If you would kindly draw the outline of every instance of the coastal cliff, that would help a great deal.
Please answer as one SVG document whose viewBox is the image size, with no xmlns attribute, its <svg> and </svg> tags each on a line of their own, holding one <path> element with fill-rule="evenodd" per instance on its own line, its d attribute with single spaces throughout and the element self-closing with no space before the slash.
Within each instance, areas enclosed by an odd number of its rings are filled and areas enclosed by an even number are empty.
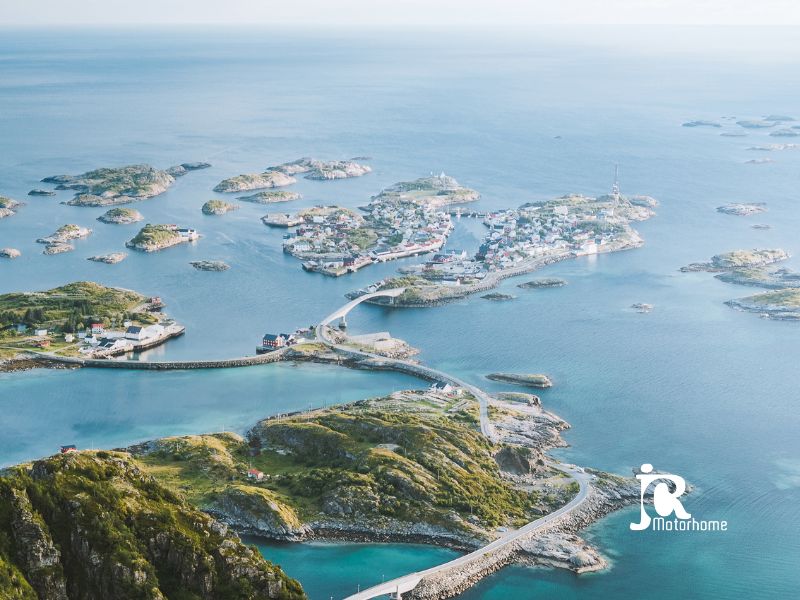
<svg viewBox="0 0 800 600">
<path fill-rule="evenodd" d="M 10 469 L 0 475 L 0 596 L 11 599 L 72 600 L 199 598 L 211 600 L 258 599 L 292 600 L 306 598 L 300 585 L 239 540 L 227 527 L 186 503 L 145 473 L 127 455 L 102 451 L 63 454 Z"/>
</svg>

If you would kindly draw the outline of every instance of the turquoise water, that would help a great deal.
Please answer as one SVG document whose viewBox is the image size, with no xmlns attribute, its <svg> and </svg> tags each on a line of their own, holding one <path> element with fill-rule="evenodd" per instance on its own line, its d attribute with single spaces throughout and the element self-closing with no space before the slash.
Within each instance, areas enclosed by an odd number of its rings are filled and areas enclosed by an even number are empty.
<svg viewBox="0 0 800 600">
<path fill-rule="evenodd" d="M 309 275 L 280 251 L 280 234 L 257 221 L 267 208 L 247 204 L 223 218 L 204 217 L 198 210 L 221 178 L 307 155 L 331 158 L 370 155 L 373 174 L 349 181 L 297 183 L 305 198 L 283 210 L 325 202 L 357 207 L 387 184 L 443 170 L 484 193 L 478 208 L 503 207 L 573 191 L 595 194 L 609 190 L 615 161 L 622 165 L 622 191 L 651 194 L 662 201 L 656 218 L 637 226 L 647 242 L 643 249 L 552 265 L 540 274 L 567 278 L 569 286 L 548 290 L 517 290 L 520 278 L 502 283 L 518 300 L 497 304 L 472 297 L 441 309 L 391 311 L 361 307 L 348 320 L 354 332 L 388 330 L 422 349 L 423 360 L 491 390 L 510 389 L 482 378 L 494 370 L 548 372 L 557 384 L 542 394 L 545 404 L 573 424 L 561 455 L 571 461 L 624 473 L 645 461 L 683 475 L 697 487 L 686 508 L 699 518 L 729 520 L 730 531 L 718 534 L 648 535 L 629 531 L 630 511 L 593 525 L 588 535 L 611 557 L 612 569 L 589 577 L 523 567 L 503 570 L 464 595 L 470 598 L 544 597 L 569 598 L 675 597 L 768 598 L 793 595 L 799 589 L 800 451 L 795 373 L 800 357 L 796 324 L 767 321 L 728 309 L 722 301 L 751 293 L 702 273 L 680 274 L 678 267 L 738 247 L 782 247 L 798 255 L 800 150 L 761 155 L 746 147 L 784 140 L 753 130 L 744 138 L 720 137 L 720 130 L 680 128 L 683 120 L 786 113 L 800 116 L 797 31 L 739 29 L 715 34 L 706 54 L 666 43 L 681 32 L 666 30 L 549 31 L 521 37 L 488 35 L 271 32 L 245 30 L 72 31 L 3 32 L 0 47 L 0 193 L 27 201 L 16 216 L 0 221 L 0 245 L 22 249 L 23 258 L 0 262 L 0 292 L 49 287 L 80 278 L 161 295 L 189 332 L 153 353 L 174 359 L 249 354 L 263 332 L 308 325 L 343 302 L 343 293 L 394 272 L 403 262 L 370 267 L 351 277 L 332 279 Z M 408 378 L 313 367 L 273 367 L 187 373 L 35 372 L 0 376 L 0 465 L 49 453 L 62 442 L 111 447 L 166 434 L 245 427 L 266 414 L 353 399 L 419 384 Z M 161 167 L 203 159 L 215 166 L 183 177 L 167 194 L 135 205 L 149 221 L 185 222 L 205 234 L 200 242 L 108 266 L 84 260 L 91 254 L 121 249 L 137 228 L 105 226 L 94 220 L 103 210 L 66 207 L 56 198 L 25 198 L 43 176 L 144 161 Z M 352 589 L 354 560 L 336 547 L 300 546 L 265 551 L 307 584 L 315 599 Z M 72 253 L 45 258 L 34 240 L 68 221 L 90 226 L 96 231 Z M 402 568 L 420 549 L 398 545 L 363 548 L 361 559 Z M 748 219 L 719 215 L 713 208 L 732 201 L 767 201 L 769 213 Z M 462 219 L 449 246 L 476 248 L 483 226 Z M 186 263 L 205 258 L 227 260 L 233 267 L 225 273 L 196 272 Z M 628 308 L 635 301 L 655 304 L 653 313 L 641 316 Z M 320 587 L 313 566 L 324 558 L 329 569 Z M 744 161 L 764 155 L 777 162 L 757 166 Z M 773 225 L 767 232 L 749 228 L 758 221 Z"/>
</svg>

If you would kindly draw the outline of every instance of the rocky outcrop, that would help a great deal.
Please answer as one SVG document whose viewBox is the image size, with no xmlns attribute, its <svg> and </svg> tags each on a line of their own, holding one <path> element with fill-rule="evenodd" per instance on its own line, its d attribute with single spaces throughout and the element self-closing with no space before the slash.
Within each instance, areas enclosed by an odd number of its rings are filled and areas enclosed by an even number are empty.
<svg viewBox="0 0 800 600">
<path fill-rule="evenodd" d="M 281 501 L 269 489 L 257 487 L 233 485 L 216 495 L 209 507 L 209 512 L 218 516 L 225 522 L 243 533 L 265 536 L 272 539 L 295 541 L 305 539 L 312 534 L 312 528 L 301 521 L 294 510 Z"/>
<path fill-rule="evenodd" d="M 10 198 L 4 196 L 0 196 L 0 219 L 14 215 L 16 210 L 23 204 L 19 202 Z"/>
<path fill-rule="evenodd" d="M 516 296 L 509 294 L 505 294 L 497 292 L 493 292 L 488 294 L 482 295 L 480 298 L 495 301 L 505 301 L 512 300 L 516 298 Z"/>
<path fill-rule="evenodd" d="M 48 255 L 53 255 L 70 252 L 75 250 L 75 248 L 72 244 L 66 243 L 53 243 L 47 245 L 43 251 L 43 254 Z"/>
<path fill-rule="evenodd" d="M 107 224 L 130 224 L 141 221 L 144 218 L 140 212 L 134 209 L 126 208 L 113 208 L 97 218 L 97 220 Z"/>
<path fill-rule="evenodd" d="M 40 189 L 36 188 L 38 189 L 33 189 L 28 192 L 28 196 L 56 196 L 55 192 L 54 192 L 47 190 Z"/>
<path fill-rule="evenodd" d="M 96 255 L 88 257 L 87 260 L 95 262 L 99 262 L 107 264 L 116 264 L 122 261 L 127 257 L 127 253 L 121 252 L 111 253 L 103 255 Z"/>
<path fill-rule="evenodd" d="M 522 289 L 530 289 L 547 288 L 560 287 L 567 285 L 567 281 L 559 278 L 540 278 L 519 284 L 516 286 Z"/>
<path fill-rule="evenodd" d="M 241 196 L 237 198 L 238 200 L 258 204 L 268 204 L 292 201 L 301 199 L 303 197 L 300 193 L 280 190 L 282 191 L 262 191 L 251 195 Z"/>
<path fill-rule="evenodd" d="M 231 267 L 228 264 L 222 261 L 214 260 L 203 260 L 201 261 L 194 261 L 190 262 L 191 266 L 198 270 L 205 271 L 210 271 L 219 272 L 228 270 Z"/>
<path fill-rule="evenodd" d="M 547 375 L 541 374 L 524 374 L 502 373 L 492 373 L 486 376 L 488 379 L 501 382 L 540 388 L 547 388 L 553 386 L 552 382 Z"/>
<path fill-rule="evenodd" d="M 84 238 L 89 236 L 92 232 L 91 229 L 73 224 L 68 224 L 61 227 L 49 236 L 37 239 L 37 243 L 46 244 L 48 245 L 55 244 L 65 243 L 71 240 Z"/>
<path fill-rule="evenodd" d="M 701 263 L 693 263 L 680 269 L 683 272 L 703 271 L 714 272 L 720 272 L 737 269 L 760 267 L 790 258 L 789 253 L 782 249 L 754 249 L 752 250 L 737 250 L 713 256 L 709 262 Z"/>
<path fill-rule="evenodd" d="M 211 164 L 206 162 L 188 162 L 173 166 L 167 169 L 166 172 L 173 177 L 180 177 L 185 175 L 191 171 L 205 169 L 211 167 Z"/>
<path fill-rule="evenodd" d="M 21 252 L 17 249 L 13 248 L 0 248 L 0 257 L 13 259 L 21 256 Z"/>
<path fill-rule="evenodd" d="M 280 171 L 265 171 L 267 172 L 252 174 L 244 174 L 229 178 L 222 181 L 213 188 L 214 191 L 219 193 L 234 192 L 281 187 L 296 183 L 296 179 Z"/>
<path fill-rule="evenodd" d="M 717 207 L 717 212 L 730 215 L 741 216 L 750 216 L 754 214 L 762 213 L 767 211 L 766 203 L 731 203 Z"/>
<path fill-rule="evenodd" d="M 358 163 L 353 160 L 323 161 L 311 158 L 306 157 L 271 168 L 290 175 L 305 173 L 307 179 L 324 180 L 342 179 L 362 176 L 368 173 L 372 170 L 369 166 Z"/>
</svg>

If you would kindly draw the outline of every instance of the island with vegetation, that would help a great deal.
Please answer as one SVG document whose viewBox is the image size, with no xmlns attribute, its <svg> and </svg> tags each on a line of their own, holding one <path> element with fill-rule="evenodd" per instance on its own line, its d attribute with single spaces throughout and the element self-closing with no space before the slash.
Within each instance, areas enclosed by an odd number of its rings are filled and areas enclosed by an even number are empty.
<svg viewBox="0 0 800 600">
<path fill-rule="evenodd" d="M 385 189 L 379 194 L 372 198 L 373 202 L 382 203 L 412 203 L 418 205 L 428 205 L 437 208 L 451 204 L 457 204 L 477 201 L 481 195 L 475 190 L 461 186 L 456 179 L 443 173 L 437 176 L 430 176 L 411 181 L 397 183 Z"/>
<path fill-rule="evenodd" d="M 697 263 L 692 263 L 679 269 L 683 272 L 705 271 L 710 272 L 720 272 L 764 266 L 790 258 L 788 252 L 782 249 L 755 249 L 751 250 L 737 250 L 724 253 L 713 256 L 709 262 Z"/>
<path fill-rule="evenodd" d="M 117 207 L 109 210 L 96 219 L 99 221 L 109 224 L 131 224 L 137 222 L 142 221 L 144 218 L 140 212 L 134 209 L 122 207 Z"/>
<path fill-rule="evenodd" d="M 139 164 L 113 168 L 101 168 L 78 175 L 57 175 L 44 178 L 43 182 L 57 185 L 56 190 L 73 190 L 77 193 L 73 199 L 64 203 L 73 206 L 98 207 L 129 203 L 149 198 L 165 192 L 175 181 L 175 177 L 166 171 L 157 169 L 147 164 Z"/>
<path fill-rule="evenodd" d="M 287 186 L 296 183 L 296 179 L 282 172 L 274 170 L 270 171 L 269 170 L 261 173 L 247 174 L 243 174 L 225 179 L 214 187 L 213 191 L 220 193 L 227 193 Z"/>
<path fill-rule="evenodd" d="M 307 179 L 322 180 L 344 179 L 363 176 L 372 170 L 369 166 L 358 163 L 355 159 L 343 160 L 324 161 L 308 157 L 304 157 L 291 162 L 285 163 L 271 168 L 289 175 L 304 174 Z"/>
<path fill-rule="evenodd" d="M 147 224 L 139 231 L 137 235 L 126 243 L 126 247 L 143 252 L 154 252 L 183 243 L 195 241 L 199 238 L 199 234 L 193 229 L 183 228 L 170 224 Z"/>
<path fill-rule="evenodd" d="M 5 196 L 0 196 L 0 219 L 8 217 L 14 215 L 22 203 Z"/>
<path fill-rule="evenodd" d="M 499 394 L 489 407 L 501 440 L 491 443 L 479 432 L 477 400 L 466 391 L 433 388 L 421 391 L 404 391 L 340 406 L 262 420 L 243 437 L 230 433 L 165 438 L 127 448 L 148 474 L 189 501 L 242 533 L 289 541 L 316 539 L 424 542 L 464 549 L 476 548 L 497 537 L 507 527 L 518 527 L 561 506 L 577 493 L 577 484 L 551 467 L 543 452 L 564 443 L 558 433 L 569 425 L 541 407 L 537 397 L 527 394 Z M 580 572 L 603 568 L 605 561 L 570 529 L 558 529 L 539 549 L 519 552 L 546 565 L 557 547 L 566 553 L 557 564 Z M 586 516 L 588 522 L 635 499 L 636 487 L 628 480 L 596 471 L 598 496 Z"/>
<path fill-rule="evenodd" d="M 299 583 L 262 557 L 256 549 L 246 546 L 230 528 L 192 506 L 178 494 L 158 482 L 128 454 L 113 452 L 75 452 L 68 448 L 62 454 L 4 470 L 0 475 L 0 597 L 11 600 L 65 600 L 69 598 L 167 599 L 234 599 L 257 598 L 281 600 L 300 600 L 306 597 Z"/>
<path fill-rule="evenodd" d="M 261 191 L 251 195 L 241 196 L 237 197 L 237 200 L 258 204 L 269 204 L 286 202 L 298 200 L 303 197 L 300 193 L 282 190 L 272 190 L 270 191 Z"/>
<path fill-rule="evenodd" d="M 215 215 L 219 216 L 231 211 L 238 209 L 238 205 L 217 199 L 213 199 L 204 203 L 201 209 L 204 215 Z"/>
<path fill-rule="evenodd" d="M 352 298 L 379 290 L 402 287 L 406 290 L 397 298 L 376 297 L 367 302 L 395 307 L 432 306 L 494 288 L 505 278 L 524 274 L 561 260 L 635 248 L 644 244 L 642 239 L 630 223 L 650 218 L 657 202 L 648 196 L 625 197 L 615 187 L 612 193 L 595 198 L 573 194 L 550 200 L 524 204 L 518 208 L 487 213 L 482 220 L 488 231 L 475 256 L 467 256 L 465 252 L 436 255 L 423 264 L 403 268 L 401 276 L 388 278 L 348 295 Z"/>
<path fill-rule="evenodd" d="M 794 287 L 787 289 L 778 289 L 742 298 L 726 301 L 727 305 L 735 309 L 758 314 L 766 318 L 796 321 L 800 320 L 800 288 Z"/>
</svg>

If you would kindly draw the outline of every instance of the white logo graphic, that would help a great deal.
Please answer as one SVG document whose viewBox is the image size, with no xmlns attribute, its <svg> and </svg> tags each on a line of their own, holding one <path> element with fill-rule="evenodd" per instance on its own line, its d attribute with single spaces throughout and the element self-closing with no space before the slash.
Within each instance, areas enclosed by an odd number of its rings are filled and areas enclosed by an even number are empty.
<svg viewBox="0 0 800 600">
<path fill-rule="evenodd" d="M 686 492 L 686 483 L 683 477 L 674 474 L 664 473 L 652 473 L 653 467 L 649 462 L 641 465 L 640 473 L 635 476 L 640 482 L 640 523 L 630 523 L 630 530 L 641 531 L 651 527 L 655 531 L 727 531 L 727 521 L 696 520 L 685 509 L 679 498 Z M 645 495 L 649 487 L 656 481 L 660 481 L 653 487 L 653 505 L 658 516 L 652 519 L 645 508 Z M 674 513 L 675 517 L 671 520 L 665 519 Z"/>
</svg>

